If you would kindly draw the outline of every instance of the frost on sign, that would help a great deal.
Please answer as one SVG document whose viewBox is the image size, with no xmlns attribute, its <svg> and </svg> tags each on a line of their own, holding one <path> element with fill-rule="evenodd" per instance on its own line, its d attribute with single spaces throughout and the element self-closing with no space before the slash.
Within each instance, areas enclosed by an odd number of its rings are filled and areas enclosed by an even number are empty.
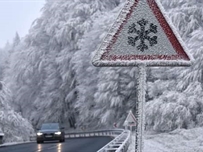
<svg viewBox="0 0 203 152">
<path fill-rule="evenodd" d="M 116 21 L 105 38 L 93 60 L 93 64 L 96 66 L 127 66 L 138 65 L 143 63 L 147 65 L 190 65 L 190 56 L 186 53 L 186 49 L 182 41 L 167 17 L 160 3 L 156 0 L 128 0 L 126 4 L 119 15 Z"/>
<path fill-rule="evenodd" d="M 136 46 L 136 42 L 139 40 L 140 40 L 140 44 L 138 44 L 137 49 L 143 52 L 145 52 L 143 51 L 149 49 L 148 45 L 146 45 L 145 40 L 148 40 L 150 46 L 155 46 L 153 45 L 157 44 L 157 36 L 150 37 L 150 33 L 157 33 L 157 26 L 152 23 L 151 22 L 150 27 L 147 31 L 146 28 L 146 26 L 148 23 L 149 22 L 144 19 L 141 20 L 137 22 L 140 26 L 140 30 L 137 30 L 136 24 L 134 22 L 133 24 L 129 26 L 128 33 L 132 35 L 130 36 L 128 36 L 128 44 L 134 46 Z M 136 36 L 135 37 L 131 34 L 136 34 Z"/>
</svg>

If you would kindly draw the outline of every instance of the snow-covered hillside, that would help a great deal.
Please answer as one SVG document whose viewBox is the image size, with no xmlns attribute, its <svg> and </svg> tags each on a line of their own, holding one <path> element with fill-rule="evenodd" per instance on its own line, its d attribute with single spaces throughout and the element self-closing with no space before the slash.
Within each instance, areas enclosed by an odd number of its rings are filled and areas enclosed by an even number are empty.
<svg viewBox="0 0 203 152">
<path fill-rule="evenodd" d="M 203 150 L 203 137 L 202 139 L 203 132 L 203 128 L 196 128 L 187 130 L 183 129 L 178 129 L 169 133 L 165 133 L 155 134 L 147 132 L 146 132 L 145 136 L 144 145 L 144 152 L 202 152 Z M 132 136 L 132 144 L 131 144 L 128 152 L 134 152 L 133 147 L 134 149 L 135 137 L 134 133 Z"/>
<path fill-rule="evenodd" d="M 5 72 L 0 76 L 4 84 L 3 91 L 5 92 L 2 105 L 7 103 L 19 116 L 27 119 L 36 127 L 45 121 L 57 121 L 66 124 L 67 128 L 78 128 L 82 127 L 89 128 L 107 128 L 112 127 L 115 120 L 118 126 L 122 126 L 130 108 L 135 113 L 136 106 L 137 67 L 124 67 L 120 68 L 110 67 L 97 68 L 92 65 L 91 60 L 93 56 L 112 23 L 116 18 L 124 4 L 125 0 L 81 0 L 76 1 L 68 0 L 52 0 L 47 1 L 42 11 L 42 16 L 36 19 L 25 38 L 21 39 L 17 36 L 11 48 L 8 61 L 2 66 Z M 158 132 L 168 132 L 180 128 L 190 129 L 196 127 L 203 126 L 203 49 L 202 45 L 203 37 L 203 1 L 199 0 L 160 0 L 176 28 L 195 60 L 191 67 L 173 68 L 149 68 L 147 72 L 147 81 L 148 86 L 146 110 L 146 129 Z M 8 123 L 8 127 L 12 127 L 12 123 Z M 6 125 L 6 120 L 1 122 Z"/>
</svg>

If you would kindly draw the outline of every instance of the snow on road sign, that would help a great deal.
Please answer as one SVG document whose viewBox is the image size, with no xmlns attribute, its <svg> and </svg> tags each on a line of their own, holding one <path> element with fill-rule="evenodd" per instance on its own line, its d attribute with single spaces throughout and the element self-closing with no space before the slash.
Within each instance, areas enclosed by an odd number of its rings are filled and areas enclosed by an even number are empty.
<svg viewBox="0 0 203 152">
<path fill-rule="evenodd" d="M 133 111 L 130 111 L 124 123 L 124 126 L 136 126 L 136 119 L 132 112 Z"/>
<path fill-rule="evenodd" d="M 180 37 L 177 33 L 167 17 L 160 3 L 156 0 L 128 0 L 126 4 L 122 10 L 118 18 L 110 30 L 100 47 L 97 53 L 93 59 L 93 64 L 96 66 L 123 66 L 138 65 L 143 63 L 150 66 L 157 65 L 190 65 L 190 59 L 189 55 L 185 52 L 186 49 Z"/>
</svg>

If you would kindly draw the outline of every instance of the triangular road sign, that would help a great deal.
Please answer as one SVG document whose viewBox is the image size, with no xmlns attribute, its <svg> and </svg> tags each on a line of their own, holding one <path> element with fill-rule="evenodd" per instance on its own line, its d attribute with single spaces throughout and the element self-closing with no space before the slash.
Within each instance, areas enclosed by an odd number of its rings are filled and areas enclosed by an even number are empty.
<svg viewBox="0 0 203 152">
<path fill-rule="evenodd" d="M 124 123 L 124 126 L 136 126 L 136 119 L 132 112 L 133 111 L 130 111 Z"/>
<path fill-rule="evenodd" d="M 190 65 L 190 57 L 187 53 L 186 48 L 183 43 L 180 37 L 171 23 L 158 0 L 127 0 L 126 4 L 120 13 L 118 18 L 111 28 L 109 32 L 105 38 L 93 60 L 93 64 L 96 66 L 129 66 L 138 65 L 143 63 L 149 66 L 162 65 L 172 65 L 176 66 L 181 65 Z"/>
</svg>

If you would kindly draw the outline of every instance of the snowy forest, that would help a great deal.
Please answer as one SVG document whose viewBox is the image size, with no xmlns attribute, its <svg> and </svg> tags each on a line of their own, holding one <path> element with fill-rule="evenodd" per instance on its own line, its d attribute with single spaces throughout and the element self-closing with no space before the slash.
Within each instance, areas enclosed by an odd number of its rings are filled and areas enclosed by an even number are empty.
<svg viewBox="0 0 203 152">
<path fill-rule="evenodd" d="M 129 110 L 135 112 L 137 69 L 136 67 L 105 67 L 99 68 L 93 66 L 91 60 L 104 37 L 115 20 L 126 1 L 124 0 L 61 0 L 47 0 L 42 10 L 42 15 L 33 22 L 28 34 L 24 37 L 20 37 L 17 32 L 12 42 L 7 43 L 4 48 L 0 48 L 0 131 L 5 132 L 5 141 L 25 141 L 29 140 L 29 134 L 31 133 L 44 122 L 59 122 L 65 124 L 67 129 L 78 129 L 82 127 L 90 129 L 112 128 L 114 122 L 118 123 L 118 127 L 122 127 Z M 188 129 L 203 126 L 203 95 L 202 91 L 203 87 L 203 4 L 203 0 L 160 0 L 169 17 L 195 60 L 191 67 L 156 67 L 147 69 L 146 123 L 146 129 L 158 132 L 168 132 L 180 128 Z"/>
</svg>

